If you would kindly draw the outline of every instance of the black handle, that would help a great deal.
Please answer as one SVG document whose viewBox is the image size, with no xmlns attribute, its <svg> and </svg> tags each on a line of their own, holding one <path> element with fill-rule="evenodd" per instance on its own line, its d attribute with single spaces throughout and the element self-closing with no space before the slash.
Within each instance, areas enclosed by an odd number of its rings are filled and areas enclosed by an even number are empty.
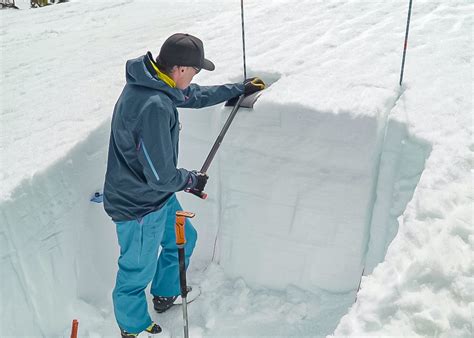
<svg viewBox="0 0 474 338">
<path fill-rule="evenodd" d="M 207 199 L 208 196 L 207 193 L 204 192 L 196 189 L 186 189 L 185 192 L 190 193 L 202 199 Z"/>
</svg>

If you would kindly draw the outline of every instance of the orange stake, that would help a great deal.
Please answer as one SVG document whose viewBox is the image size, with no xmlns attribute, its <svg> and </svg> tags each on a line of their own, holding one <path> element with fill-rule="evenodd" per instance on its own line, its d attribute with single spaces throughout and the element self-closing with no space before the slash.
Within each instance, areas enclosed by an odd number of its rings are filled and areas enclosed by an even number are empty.
<svg viewBox="0 0 474 338">
<path fill-rule="evenodd" d="M 78 320 L 74 319 L 72 323 L 71 338 L 77 338 L 78 328 Z"/>
</svg>

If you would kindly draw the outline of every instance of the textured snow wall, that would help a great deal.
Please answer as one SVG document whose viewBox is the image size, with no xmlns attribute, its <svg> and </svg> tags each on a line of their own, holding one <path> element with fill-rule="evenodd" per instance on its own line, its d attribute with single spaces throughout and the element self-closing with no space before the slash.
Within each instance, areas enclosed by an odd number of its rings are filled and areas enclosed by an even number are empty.
<svg viewBox="0 0 474 338">
<path fill-rule="evenodd" d="M 106 145 L 109 135 L 109 123 L 95 130 L 90 136 L 48 169 L 33 176 L 31 180 L 23 181 L 13 193 L 10 200 L 2 202 L 0 206 L 0 220 L 3 230 L 0 234 L 2 285 L 0 292 L 2 303 L 0 316 L 4 325 L 0 330 L 4 335 L 13 337 L 34 336 L 51 337 L 64 327 L 57 327 L 58 323 L 68 323 L 81 312 L 78 308 L 84 306 L 92 315 L 110 303 L 109 299 L 116 269 L 116 260 L 119 252 L 116 243 L 115 230 L 108 220 L 101 206 L 89 202 L 89 197 L 92 192 L 103 184 Z"/>
<path fill-rule="evenodd" d="M 377 180 L 374 189 L 374 199 L 368 222 L 369 226 L 369 240 L 365 259 L 364 274 L 367 275 L 371 273 L 377 264 L 383 260 L 389 245 L 397 234 L 399 223 L 398 218 L 402 216 L 408 203 L 411 199 L 425 167 L 425 162 L 431 151 L 431 145 L 425 141 L 412 137 L 408 133 L 406 125 L 395 120 L 389 119 L 386 129 L 384 143 L 377 167 Z"/>
<path fill-rule="evenodd" d="M 367 274 L 384 258 L 388 245 L 394 237 L 398 228 L 397 217 L 402 214 L 418 182 L 430 149 L 426 143 L 408 137 L 404 124 L 393 122 L 386 125 L 386 117 L 357 116 L 347 113 L 332 114 L 319 111 L 300 105 L 276 105 L 263 99 L 256 106 L 255 112 L 241 112 L 221 152 L 221 174 L 222 180 L 219 225 L 220 229 L 220 262 L 231 275 L 243 277 L 249 281 L 275 288 L 283 288 L 291 284 L 309 290 L 319 288 L 335 292 L 342 292 L 357 289 L 363 270 Z"/>
</svg>

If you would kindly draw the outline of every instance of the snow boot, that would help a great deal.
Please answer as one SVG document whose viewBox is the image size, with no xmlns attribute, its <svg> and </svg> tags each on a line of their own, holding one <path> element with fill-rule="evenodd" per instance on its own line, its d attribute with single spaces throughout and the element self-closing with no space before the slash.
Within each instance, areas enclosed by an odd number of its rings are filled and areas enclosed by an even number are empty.
<svg viewBox="0 0 474 338">
<path fill-rule="evenodd" d="M 158 296 L 154 296 L 153 300 L 154 308 L 158 313 L 162 313 L 166 311 L 174 305 L 178 305 L 182 304 L 182 299 L 181 294 L 177 296 L 166 297 Z M 195 300 L 200 294 L 200 288 L 198 287 L 194 289 L 190 286 L 187 287 L 188 294 L 186 298 L 188 304 Z"/>
<path fill-rule="evenodd" d="M 162 331 L 162 328 L 157 324 L 153 322 L 150 326 L 140 333 L 130 333 L 122 329 L 121 330 L 121 336 L 122 338 L 126 338 L 151 337 L 157 337 L 159 333 L 163 332 Z"/>
</svg>

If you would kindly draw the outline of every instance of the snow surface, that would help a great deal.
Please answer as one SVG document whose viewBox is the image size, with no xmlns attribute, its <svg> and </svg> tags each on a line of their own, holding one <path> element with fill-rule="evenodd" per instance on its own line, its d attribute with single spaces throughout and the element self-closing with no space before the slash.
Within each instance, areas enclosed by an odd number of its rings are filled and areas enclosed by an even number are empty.
<svg viewBox="0 0 474 338">
<path fill-rule="evenodd" d="M 211 168 L 207 202 L 180 193 L 184 207 L 197 213 L 194 223 L 200 236 L 187 278 L 202 289 L 202 296 L 189 307 L 191 336 L 398 336 L 471 337 L 474 306 L 472 191 L 472 29 L 473 7 L 472 1 L 414 2 L 403 87 L 398 82 L 408 1 L 305 1 L 245 2 L 248 75 L 260 75 L 271 84 L 252 109 L 239 112 Z M 100 206 L 87 200 L 103 184 L 111 111 L 124 83 L 124 61 L 150 50 L 156 54 L 165 37 L 180 30 L 202 37 L 207 55 L 217 66 L 216 72 L 201 72 L 195 80 L 202 85 L 241 81 L 240 1 L 175 1 L 101 1 L 83 0 L 37 9 L 1 10 L 1 170 L 0 175 L 1 337 L 68 336 L 71 320 L 78 317 L 80 337 L 118 336 L 110 296 L 114 282 L 118 252 L 114 227 Z M 182 134 L 180 166 L 199 169 L 230 110 L 219 106 L 198 111 L 181 109 Z M 162 337 L 181 335 L 182 321 L 179 307 L 160 316 L 150 313 L 166 330 Z"/>
</svg>

